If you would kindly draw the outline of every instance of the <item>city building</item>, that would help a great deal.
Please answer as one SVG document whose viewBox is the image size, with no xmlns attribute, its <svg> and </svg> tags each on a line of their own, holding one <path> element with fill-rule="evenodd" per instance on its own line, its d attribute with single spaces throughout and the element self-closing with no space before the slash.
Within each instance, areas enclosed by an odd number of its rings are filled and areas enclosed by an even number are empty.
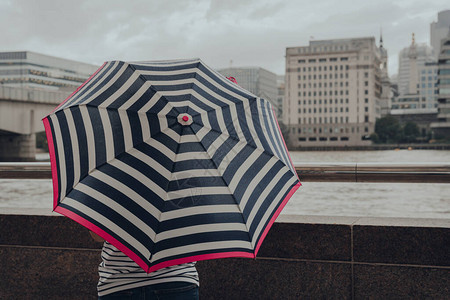
<svg viewBox="0 0 450 300">
<path fill-rule="evenodd" d="M 277 89 L 278 91 L 276 104 L 277 108 L 277 112 L 276 112 L 278 120 L 281 121 L 282 121 L 283 105 L 285 94 L 285 76 L 283 75 L 277 75 Z"/>
<path fill-rule="evenodd" d="M 437 62 L 428 62 L 413 68 L 417 76 L 411 76 L 407 93 L 398 95 L 397 97 L 393 98 L 391 105 L 391 111 L 398 109 L 404 110 L 413 109 L 422 109 L 426 113 L 431 113 L 437 111 L 437 75 L 438 67 Z M 411 58 L 410 62 L 415 63 Z"/>
<path fill-rule="evenodd" d="M 73 91 L 90 77 L 99 67 L 99 66 L 51 56 L 28 51 L 18 51 L 14 52 L 0 52 L 0 85 L 22 88 L 44 89 L 57 90 Z"/>
<path fill-rule="evenodd" d="M 414 33 L 413 35 L 412 42 L 410 46 L 406 47 L 400 51 L 398 59 L 399 63 L 398 70 L 398 76 L 397 80 L 398 86 L 398 91 L 400 95 L 416 94 L 419 74 L 418 72 L 423 69 L 426 63 L 431 63 L 436 61 L 433 50 L 431 47 L 424 43 L 419 44 L 415 43 Z"/>
<path fill-rule="evenodd" d="M 231 67 L 217 70 L 218 72 L 227 77 L 233 77 L 237 80 L 238 85 L 254 94 L 259 97 L 268 100 L 273 106 L 276 111 L 278 110 L 277 103 L 277 75 L 274 73 L 262 68 L 258 67 Z"/>
<path fill-rule="evenodd" d="M 286 84 L 285 101 L 283 107 L 283 121 L 289 128 L 289 143 L 291 147 L 350 146 L 366 145 L 370 144 L 369 135 L 373 133 L 376 120 L 381 114 L 382 68 L 386 68 L 387 53 L 383 53 L 376 44 L 374 37 L 325 40 L 311 40 L 308 46 L 286 48 Z"/>
<path fill-rule="evenodd" d="M 450 139 L 450 31 L 446 38 L 441 41 L 440 52 L 438 62 L 438 80 L 437 84 L 438 88 L 438 109 L 437 122 L 431 124 L 432 131 L 433 129 L 434 138 L 438 139 L 445 138 Z"/>
<path fill-rule="evenodd" d="M 449 32 L 450 24 L 450 10 L 446 10 L 438 13 L 438 18 L 437 22 L 432 22 L 430 25 L 430 43 L 434 50 L 434 55 L 437 60 L 440 52 L 441 42 L 442 39 L 446 38 Z"/>
</svg>

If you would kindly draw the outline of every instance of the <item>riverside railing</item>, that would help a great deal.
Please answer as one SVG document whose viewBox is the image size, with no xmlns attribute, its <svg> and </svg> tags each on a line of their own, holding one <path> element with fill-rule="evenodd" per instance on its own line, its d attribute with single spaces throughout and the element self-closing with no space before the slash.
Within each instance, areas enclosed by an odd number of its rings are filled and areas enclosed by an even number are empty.
<svg viewBox="0 0 450 300">
<path fill-rule="evenodd" d="M 308 182 L 376 182 L 399 183 L 450 183 L 450 163 L 346 163 L 297 163 L 295 167 L 301 181 Z M 49 162 L 34 162 L 30 163 L 8 162 L 0 163 L 0 179 L 51 179 L 51 168 Z"/>
</svg>

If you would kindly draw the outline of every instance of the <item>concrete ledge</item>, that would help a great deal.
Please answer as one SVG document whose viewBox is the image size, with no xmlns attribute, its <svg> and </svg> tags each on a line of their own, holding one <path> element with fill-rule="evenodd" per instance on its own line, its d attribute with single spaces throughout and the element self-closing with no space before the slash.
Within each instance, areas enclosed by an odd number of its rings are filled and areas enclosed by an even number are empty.
<svg viewBox="0 0 450 300">
<path fill-rule="evenodd" d="M 233 258 L 198 262 L 197 266 L 201 279 L 201 299 L 300 299 L 328 298 L 349 299 L 372 298 L 422 298 L 445 299 L 450 293 L 450 220 L 296 216 L 281 215 L 262 244 L 257 260 Z M 20 296 L 24 298 L 79 299 L 96 299 L 97 266 L 100 261 L 101 244 L 92 241 L 87 229 L 68 219 L 45 210 L 26 210 L 2 209 L 0 216 L 0 300 Z"/>
</svg>

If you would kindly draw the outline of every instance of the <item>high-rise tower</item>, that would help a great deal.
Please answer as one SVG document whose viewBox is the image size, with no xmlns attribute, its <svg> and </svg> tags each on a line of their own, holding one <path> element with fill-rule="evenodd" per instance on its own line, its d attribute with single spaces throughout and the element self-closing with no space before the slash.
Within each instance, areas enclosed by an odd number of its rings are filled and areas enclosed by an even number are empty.
<svg viewBox="0 0 450 300">
<path fill-rule="evenodd" d="M 441 42 L 442 39 L 446 38 L 449 32 L 450 22 L 450 10 L 446 10 L 438 13 L 438 18 L 437 22 L 432 22 L 430 25 L 430 43 L 434 50 L 434 55 L 437 60 L 440 52 Z"/>
</svg>

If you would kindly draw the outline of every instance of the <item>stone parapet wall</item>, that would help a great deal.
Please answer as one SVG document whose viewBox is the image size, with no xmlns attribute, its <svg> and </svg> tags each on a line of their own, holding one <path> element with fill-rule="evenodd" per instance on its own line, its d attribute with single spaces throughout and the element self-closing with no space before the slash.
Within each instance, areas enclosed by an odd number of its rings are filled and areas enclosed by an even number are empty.
<svg viewBox="0 0 450 300">
<path fill-rule="evenodd" d="M 450 293 L 450 220 L 299 216 L 287 216 L 281 215 L 273 226 L 262 245 L 257 259 L 232 258 L 197 262 L 201 282 L 200 293 L 202 299 L 408 299 L 446 299 Z M 0 213 L 0 299 L 96 299 L 97 266 L 100 260 L 101 245 L 90 238 L 88 230 L 67 218 L 41 210 L 21 210 L 2 209 Z"/>
</svg>

